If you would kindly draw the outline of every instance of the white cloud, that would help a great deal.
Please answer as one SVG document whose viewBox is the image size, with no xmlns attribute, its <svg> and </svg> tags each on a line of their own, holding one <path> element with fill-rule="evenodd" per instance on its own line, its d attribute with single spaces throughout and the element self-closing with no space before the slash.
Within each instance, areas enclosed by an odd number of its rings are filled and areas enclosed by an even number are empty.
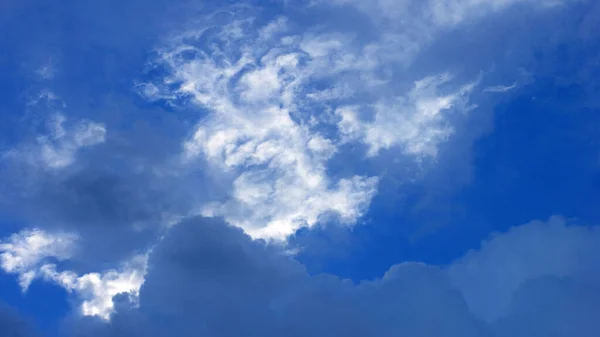
<svg viewBox="0 0 600 337">
<path fill-rule="evenodd" d="M 454 110 L 465 111 L 469 108 L 467 104 L 468 96 L 474 87 L 475 83 L 470 83 L 460 87 L 457 91 L 447 94 L 441 94 L 438 89 L 442 85 L 450 81 L 451 77 L 448 73 L 427 77 L 415 82 L 413 88 L 404 96 L 396 98 L 391 102 L 379 102 L 375 104 L 373 121 L 365 121 L 360 119 L 356 110 L 364 107 L 341 107 L 335 112 L 339 117 L 338 127 L 342 135 L 351 140 L 360 140 L 369 146 L 368 156 L 376 156 L 381 149 L 388 149 L 394 146 L 400 146 L 408 155 L 436 157 L 438 145 L 449 138 L 453 132 L 452 124 L 446 119 L 445 114 Z"/>
<path fill-rule="evenodd" d="M 130 295 L 134 301 L 143 282 L 146 268 L 147 255 L 138 256 L 125 263 L 118 270 L 109 270 L 102 273 L 88 273 L 80 275 L 72 271 L 57 271 L 57 266 L 53 261 L 59 262 L 71 259 L 76 252 L 78 236 L 70 233 L 51 233 L 38 229 L 21 231 L 0 242 L 0 266 L 5 272 L 18 275 L 20 285 L 23 291 L 27 290 L 33 280 L 40 278 L 53 282 L 73 293 L 81 303 L 81 314 L 89 316 L 98 316 L 107 320 L 113 308 L 113 297 L 118 294 L 125 293 Z"/>
<path fill-rule="evenodd" d="M 132 302 L 136 302 L 138 298 L 140 288 L 143 284 L 146 271 L 147 255 L 143 255 L 135 257 L 117 269 L 108 270 L 101 273 L 87 273 L 80 276 L 71 271 L 57 271 L 55 265 L 51 264 L 45 264 L 40 269 L 40 273 L 43 278 L 59 285 L 68 291 L 76 294 L 77 298 L 81 302 L 80 306 L 81 314 L 85 316 L 95 316 L 108 320 L 114 308 L 113 297 L 119 294 L 127 294 Z"/>
<path fill-rule="evenodd" d="M 48 133 L 36 136 L 35 142 L 25 144 L 5 153 L 4 157 L 17 161 L 21 161 L 32 166 L 54 171 L 63 169 L 71 165 L 75 162 L 78 151 L 105 142 L 106 128 L 104 124 L 85 120 L 80 120 L 75 123 L 68 123 L 66 116 L 60 113 L 55 113 L 49 117 L 47 124 Z M 55 96 L 46 96 L 50 99 L 55 99 Z"/>
<path fill-rule="evenodd" d="M 235 174 L 231 199 L 223 203 L 206 205 L 204 214 L 222 215 L 255 238 L 284 239 L 301 227 L 312 227 L 328 214 L 337 215 L 343 223 L 354 223 L 364 212 L 376 190 L 377 178 L 353 176 L 333 181 L 326 174 L 326 163 L 337 151 L 336 140 L 312 129 L 310 124 L 302 120 L 319 113 L 305 110 L 306 90 L 311 78 L 329 76 L 321 71 L 332 66 L 335 73 L 351 69 L 357 61 L 353 55 L 347 60 L 340 52 L 343 44 L 333 36 L 326 36 L 311 40 L 290 36 L 278 37 L 285 28 L 285 19 L 278 19 L 263 27 L 242 35 L 237 28 L 247 21 L 235 21 L 215 35 L 225 39 L 212 46 L 211 55 L 193 41 L 176 38 L 174 44 L 161 51 L 158 62 L 166 64 L 172 74 L 164 82 L 179 83 L 176 96 L 188 95 L 209 112 L 196 127 L 193 137 L 184 143 L 185 156 L 189 161 L 200 155 L 214 165 Z M 227 49 L 234 41 L 241 44 L 238 51 L 231 51 Z M 195 35 L 189 32 L 183 36 Z"/>
<path fill-rule="evenodd" d="M 19 275 L 19 282 L 22 289 L 26 290 L 37 275 L 37 270 L 48 258 L 60 260 L 70 259 L 74 251 L 77 236 L 69 233 L 48 233 L 39 229 L 25 230 L 12 235 L 7 239 L 0 242 L 0 266 L 5 271 L 9 273 L 15 273 Z"/>
<path fill-rule="evenodd" d="M 510 91 L 516 88 L 517 87 L 517 83 L 515 83 L 513 84 L 508 86 L 504 85 L 498 85 L 486 87 L 484 90 L 484 92 L 498 93 L 505 93 Z"/>
<path fill-rule="evenodd" d="M 184 156 L 189 163 L 200 157 L 234 175 L 230 201 L 206 206 L 203 214 L 221 215 L 256 238 L 284 239 L 301 227 L 312 227 L 329 214 L 338 214 L 344 223 L 353 223 L 363 214 L 376 191 L 377 178 L 356 176 L 332 180 L 327 173 L 327 164 L 338 151 L 339 145 L 351 141 L 365 142 L 369 147 L 368 156 L 376 156 L 380 150 L 398 146 L 405 154 L 418 158 L 436 156 L 438 145 L 452 135 L 452 127 L 445 115 L 455 110 L 465 111 L 468 97 L 475 83 L 464 84 L 456 88 L 449 73 L 417 79 L 408 93 L 380 90 L 388 82 L 386 69 L 392 61 L 379 59 L 378 53 L 385 43 L 359 43 L 350 35 L 314 31 L 296 35 L 289 31 L 287 19 L 279 18 L 262 27 L 254 27 L 251 20 L 233 20 L 220 29 L 199 27 L 174 37 L 159 52 L 153 66 L 165 66 L 169 76 L 143 86 L 142 95 L 150 99 L 178 97 L 170 102 L 181 103 L 181 98 L 189 98 L 206 111 L 191 138 L 184 143 Z M 374 109 L 373 122 L 355 116 L 343 102 L 353 102 L 354 106 Z M 345 118 L 338 124 L 341 132 L 334 134 L 324 130 L 336 128 L 336 121 L 331 112 L 337 108 L 338 114 L 345 110 Z M 213 39 L 213 43 L 205 45 L 206 39 Z M 356 100 L 362 95 L 366 100 Z"/>
<path fill-rule="evenodd" d="M 104 142 L 106 131 L 104 124 L 84 120 L 80 121 L 69 129 L 65 128 L 66 117 L 61 114 L 55 114 L 50 123 L 50 134 L 40 136 L 36 139 L 39 146 L 39 158 L 45 166 L 51 169 L 60 169 L 69 166 L 74 162 L 77 151 L 82 148 L 92 146 Z"/>
</svg>

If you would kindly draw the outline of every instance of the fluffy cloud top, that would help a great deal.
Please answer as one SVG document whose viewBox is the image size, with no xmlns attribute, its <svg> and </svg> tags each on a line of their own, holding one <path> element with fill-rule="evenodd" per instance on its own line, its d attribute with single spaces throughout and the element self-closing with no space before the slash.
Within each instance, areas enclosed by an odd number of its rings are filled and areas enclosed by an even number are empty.
<svg viewBox="0 0 600 337">
<path fill-rule="evenodd" d="M 597 299 L 600 295 L 597 281 L 600 275 L 596 269 L 600 236 L 597 227 L 581 227 L 568 225 L 563 219 L 554 218 L 546 222 L 535 222 L 516 227 L 505 233 L 496 234 L 482 244 L 480 249 L 472 251 L 446 268 L 414 263 L 403 263 L 392 267 L 381 279 L 354 284 L 331 275 L 308 275 L 302 265 L 280 251 L 259 241 L 253 241 L 241 231 L 214 219 L 195 219 L 179 225 L 158 245 L 150 258 L 147 280 L 141 289 L 139 307 L 130 309 L 124 304 L 107 325 L 90 322 L 77 327 L 94 336 L 163 336 L 171 333 L 180 336 L 281 336 L 372 336 L 523 336 L 595 336 L 600 326 L 594 316 L 600 309 Z"/>
</svg>

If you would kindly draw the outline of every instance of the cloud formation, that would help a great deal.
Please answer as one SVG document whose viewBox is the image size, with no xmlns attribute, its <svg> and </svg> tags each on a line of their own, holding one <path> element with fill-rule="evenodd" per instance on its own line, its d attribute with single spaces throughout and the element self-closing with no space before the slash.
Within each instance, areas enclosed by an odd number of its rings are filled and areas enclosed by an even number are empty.
<svg viewBox="0 0 600 337">
<path fill-rule="evenodd" d="M 192 103 L 203 114 L 191 137 L 183 145 L 183 157 L 192 166 L 200 158 L 234 176 L 229 200 L 205 206 L 201 214 L 222 216 L 255 238 L 284 240 L 301 227 L 312 227 L 334 215 L 343 223 L 354 224 L 364 213 L 377 190 L 377 177 L 356 174 L 333 179 L 327 172 L 328 164 L 346 144 L 364 144 L 368 149 L 364 156 L 374 157 L 383 149 L 399 148 L 405 155 L 419 160 L 436 157 L 438 146 L 452 135 L 454 129 L 446 114 L 462 112 L 466 114 L 470 108 L 469 96 L 477 82 L 477 77 L 466 83 L 454 83 L 452 74 L 444 73 L 415 78 L 409 89 L 389 91 L 390 73 L 399 62 L 396 58 L 381 58 L 380 51 L 386 43 L 382 41 L 363 41 L 350 34 L 321 29 L 298 32 L 287 18 L 283 17 L 257 25 L 251 9 L 233 9 L 225 15 L 226 21 L 216 12 L 181 32 L 168 38 L 163 47 L 158 48 L 151 69 L 165 75 L 150 81 L 138 83 L 139 93 L 147 99 L 164 101 L 176 106 Z"/>
<path fill-rule="evenodd" d="M 25 293 L 34 279 L 41 279 L 55 283 L 74 295 L 81 306 L 81 314 L 97 316 L 107 318 L 112 311 L 113 305 L 113 297 L 119 294 L 126 294 L 132 297 L 132 301 L 136 300 L 140 286 L 143 282 L 146 266 L 146 256 L 139 256 L 124 264 L 118 270 L 110 270 L 100 273 L 88 273 L 81 275 L 69 270 L 61 270 L 57 265 L 72 258 L 77 251 L 77 235 L 65 233 L 49 233 L 39 229 L 25 230 L 12 236 L 5 241 L 0 241 L 0 266 L 5 272 L 18 275 L 19 284 Z"/>
<path fill-rule="evenodd" d="M 565 4 L 569 1 L 498 0 L 390 1 L 339 0 L 333 2 L 311 1 L 318 10 L 356 9 L 364 25 L 342 29 L 332 24 L 302 26 L 302 18 L 264 16 L 245 5 L 219 10 L 187 23 L 161 41 L 134 86 L 140 98 L 182 119 L 177 131 L 150 129 L 139 141 L 132 125 L 73 113 L 52 91 L 42 91 L 29 105 L 47 104 L 52 113 L 42 116 L 43 131 L 16 145 L 2 156 L 10 196 L 2 196 L 2 206 L 31 227 L 0 241 L 0 267 L 18 278 L 24 290 L 37 278 L 56 283 L 74 296 L 80 313 L 101 319 L 75 317 L 67 331 L 95 336 L 260 336 L 300 335 L 389 336 L 597 336 L 598 326 L 593 314 L 598 313 L 598 227 L 576 227 L 559 218 L 524 225 L 498 235 L 445 268 L 408 262 L 394 266 L 380 279 L 355 284 L 332 275 L 312 275 L 283 248 L 270 242 L 283 243 L 298 230 L 332 222 L 353 226 L 365 216 L 382 182 L 382 169 L 363 169 L 377 158 L 402 159 L 407 166 L 437 161 L 444 147 L 477 110 L 484 93 L 500 95 L 520 88 L 522 74 L 513 63 L 505 73 L 502 62 L 521 58 L 519 46 L 530 38 L 514 39 L 506 54 L 490 56 L 484 46 L 509 38 L 478 28 L 482 18 L 512 23 L 494 15 L 512 9 L 527 9 L 515 20 Z M 498 60 L 503 76 L 492 75 L 491 65 Z M 47 82 L 55 73 L 39 72 Z M 482 33 L 471 38 L 473 24 Z M 225 219 L 191 218 L 199 214 Z M 282 6 L 293 15 L 298 8 Z"/>
<path fill-rule="evenodd" d="M 72 123 L 60 110 L 55 110 L 47 117 L 43 133 L 36 135 L 35 141 L 25 143 L 18 147 L 2 153 L 2 159 L 21 163 L 38 169 L 54 171 L 63 169 L 74 163 L 78 152 L 85 149 L 105 142 L 106 128 L 105 124 L 83 119 Z M 50 108 L 66 108 L 65 104 L 56 94 L 49 90 L 43 90 L 36 97 L 31 99 L 28 105 L 33 106 L 40 105 Z"/>
<path fill-rule="evenodd" d="M 19 284 L 23 290 L 26 290 L 37 275 L 37 271 L 46 259 L 50 258 L 58 260 L 64 260 L 70 258 L 74 250 L 74 244 L 77 238 L 74 234 L 60 233 L 50 234 L 38 229 L 33 230 L 27 230 L 14 234 L 4 241 L 0 241 L 0 265 L 7 273 L 15 273 L 19 275 Z"/>
<path fill-rule="evenodd" d="M 394 266 L 380 279 L 355 284 L 331 275 L 308 275 L 302 265 L 272 246 L 253 240 L 238 229 L 230 227 L 216 219 L 197 218 L 176 226 L 151 254 L 147 279 L 140 292 L 139 308 L 127 309 L 126 302 L 112 317 L 110 323 L 100 325 L 91 321 L 77 327 L 95 336 L 163 336 L 170 333 L 180 336 L 281 336 L 372 336 L 506 336 L 594 336 L 600 326 L 593 316 L 600 308 L 596 299 L 600 294 L 597 284 L 600 275 L 596 269 L 600 236 L 597 227 L 572 226 L 560 218 L 553 218 L 546 222 L 539 221 L 515 227 L 506 233 L 497 233 L 475 250 L 445 268 L 416 263 L 404 263 Z M 518 254 L 518 264 L 513 263 Z"/>
</svg>

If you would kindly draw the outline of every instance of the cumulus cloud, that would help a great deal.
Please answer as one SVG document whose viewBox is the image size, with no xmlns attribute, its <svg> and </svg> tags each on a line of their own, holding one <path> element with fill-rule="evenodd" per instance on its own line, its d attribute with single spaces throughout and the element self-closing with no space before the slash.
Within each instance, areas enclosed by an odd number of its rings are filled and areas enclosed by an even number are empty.
<svg viewBox="0 0 600 337">
<path fill-rule="evenodd" d="M 151 254 L 147 279 L 140 292 L 139 307 L 128 309 L 124 305 L 101 330 L 95 325 L 91 325 L 98 336 L 161 336 L 168 334 L 183 336 L 240 336 L 244 335 L 279 336 L 283 334 L 293 336 L 370 336 L 375 334 L 383 336 L 572 336 L 575 330 L 578 336 L 594 336 L 600 327 L 592 317 L 600 308 L 593 300 L 600 295 L 597 283 L 598 227 L 571 226 L 560 218 L 518 226 L 505 233 L 496 234 L 484 242 L 479 250 L 472 251 L 446 268 L 416 263 L 403 263 L 392 267 L 382 278 L 357 284 L 329 275 L 308 275 L 301 264 L 272 246 L 253 240 L 238 229 L 229 227 L 217 219 L 200 218 L 188 221 L 174 228 Z M 485 320 L 479 318 L 495 310 L 502 310 L 501 315 Z M 77 329 L 91 328 L 86 324 L 80 324 Z M 549 298 L 557 301 L 550 305 Z M 493 298 L 504 297 L 501 302 Z"/>
<path fill-rule="evenodd" d="M 518 289 L 529 281 L 546 276 L 551 276 L 560 279 L 573 277 L 578 280 L 592 284 L 598 281 L 599 273 L 593 271 L 590 267 L 600 260 L 597 245 L 600 239 L 600 232 L 597 227 L 588 228 L 584 227 L 566 226 L 563 218 L 553 218 L 546 222 L 536 221 L 523 226 L 512 228 L 509 232 L 496 236 L 491 240 L 483 243 L 479 250 L 470 252 L 451 266 L 449 272 L 454 282 L 463 293 L 468 304 L 479 316 L 487 321 L 494 321 L 508 313 L 514 295 Z"/>
</svg>

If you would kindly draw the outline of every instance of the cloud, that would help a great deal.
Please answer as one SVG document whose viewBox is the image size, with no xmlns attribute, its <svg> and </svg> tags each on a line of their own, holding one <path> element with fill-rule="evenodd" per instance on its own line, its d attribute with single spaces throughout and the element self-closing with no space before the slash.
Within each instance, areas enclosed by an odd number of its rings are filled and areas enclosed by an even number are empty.
<svg viewBox="0 0 600 337">
<path fill-rule="evenodd" d="M 524 4 L 531 8 L 546 8 L 545 3 L 529 1 L 449 1 L 403 2 L 382 0 L 376 3 L 345 0 L 374 19 L 351 25 L 348 32 L 328 24 L 303 30 L 293 18 L 264 19 L 249 9 L 223 10 L 195 22 L 165 39 L 134 86 L 141 97 L 158 106 L 164 102 L 185 125 L 190 118 L 192 129 L 179 145 L 184 129 L 150 128 L 143 138 L 127 121 L 120 124 L 107 116 L 105 121 L 75 117 L 48 91 L 30 102 L 35 105 L 46 100 L 61 107 L 51 115 L 44 131 L 17 147 L 4 158 L 20 163 L 4 180 L 20 187 L 10 191 L 2 208 L 40 229 L 16 234 L 20 240 L 4 242 L 5 270 L 18 275 L 25 286 L 36 276 L 58 284 L 73 293 L 84 315 L 112 316 L 111 323 L 99 323 L 105 336 L 129 330 L 132 334 L 231 335 L 244 334 L 385 335 L 519 335 L 529 315 L 524 302 L 539 310 L 538 324 L 552 315 L 539 297 L 556 298 L 570 308 L 569 318 L 577 322 L 575 313 L 594 311 L 594 303 L 568 301 L 588 281 L 569 258 L 562 265 L 540 267 L 545 246 L 531 252 L 516 242 L 490 240 L 489 245 L 500 242 L 498 250 L 484 247 L 446 269 L 414 263 L 394 266 L 384 278 L 355 285 L 331 275 L 309 276 L 301 265 L 274 247 L 248 238 L 284 240 L 303 227 L 310 228 L 332 220 L 352 226 L 366 214 L 381 182 L 381 170 L 363 170 L 377 156 L 405 157 L 404 164 L 434 160 L 478 101 L 478 91 L 504 91 L 510 87 L 491 87 L 481 70 L 493 62 L 483 47 L 472 53 L 469 33 L 459 29 L 486 15 Z M 567 244 L 545 238 L 546 228 L 514 231 L 500 237 L 540 236 L 550 246 L 569 250 L 583 239 L 570 228 L 560 225 L 557 231 L 575 239 Z M 173 227 L 174 220 L 197 214 L 221 216 L 244 232 L 205 219 Z M 55 247 L 55 235 L 60 229 L 77 237 L 77 254 Z M 148 280 L 137 297 L 146 269 L 146 254 L 157 241 L 159 247 L 150 258 Z M 530 257 L 525 267 L 513 262 L 512 249 Z M 111 24 L 112 33 L 93 36 L 103 43 L 122 32 Z M 134 40 L 128 32 L 108 45 L 127 45 Z M 137 118 L 133 107 L 116 104 L 132 119 Z M 350 147 L 361 165 L 345 161 Z M 594 328 L 594 321 L 584 321 L 582 335 Z M 87 17 L 95 16 L 96 5 L 86 9 Z M 493 79 L 493 83 L 510 83 L 514 78 Z M 463 73 L 454 66 L 458 63 L 467 65 Z M 475 41 L 484 41 L 488 35 L 476 35 Z M 108 111 L 116 107 L 97 103 Z M 331 170 L 333 163 L 346 169 Z M 435 54 L 435 67 L 428 63 Z"/>
<path fill-rule="evenodd" d="M 517 87 L 517 83 L 515 83 L 513 84 L 508 86 L 504 85 L 498 85 L 486 87 L 484 90 L 484 92 L 498 93 L 504 93 L 512 90 L 516 88 Z"/>
<path fill-rule="evenodd" d="M 114 297 L 118 295 L 127 295 L 132 303 L 137 302 L 140 288 L 144 281 L 144 276 L 146 272 L 146 256 L 137 256 L 130 261 L 126 261 L 120 268 L 104 271 L 100 273 L 97 272 L 80 275 L 72 271 L 56 271 L 56 265 L 50 264 L 46 264 L 41 267 L 39 272 L 45 280 L 52 282 L 62 287 L 70 293 L 73 293 L 80 306 L 80 311 L 83 316 L 96 316 L 104 319 L 108 319 L 114 308 Z"/>
<path fill-rule="evenodd" d="M 39 229 L 25 230 L 11 236 L 7 239 L 0 242 L 0 267 L 9 273 L 15 273 L 19 275 L 19 283 L 22 289 L 26 290 L 36 276 L 37 270 L 48 258 L 63 260 L 70 258 L 73 253 L 77 236 L 67 233 L 48 233 Z"/>
<path fill-rule="evenodd" d="M 417 172 L 415 176 L 438 163 L 441 146 L 463 154 L 477 136 L 490 129 L 493 102 L 496 98 L 482 97 L 481 92 L 505 91 L 511 88 L 489 85 L 495 81 L 521 80 L 520 63 L 528 60 L 521 47 L 538 37 L 527 35 L 510 43 L 506 53 L 495 50 L 484 53 L 470 52 L 513 39 L 512 29 L 504 26 L 512 20 L 521 20 L 521 16 L 512 17 L 509 11 L 522 7 L 525 14 L 542 16 L 555 6 L 524 0 L 487 3 L 468 1 L 425 2 L 421 3 L 380 1 L 373 6 L 361 1 L 343 1 L 329 4 L 314 2 L 311 11 L 338 9 L 342 3 L 358 8 L 366 17 L 364 30 L 325 23 L 306 30 L 292 17 L 263 17 L 261 10 L 246 6 L 225 7 L 190 23 L 164 38 L 149 63 L 147 76 L 136 81 L 136 89 L 142 97 L 152 102 L 162 102 L 180 111 L 196 111 L 198 122 L 182 145 L 182 155 L 189 169 L 201 163 L 222 171 L 230 180 L 227 197 L 198 207 L 201 214 L 221 216 L 255 238 L 284 240 L 302 227 L 310 228 L 336 218 L 347 224 L 357 223 L 366 212 L 382 180 L 383 171 Z M 344 165 L 344 175 L 334 170 L 351 150 L 353 159 L 359 158 L 369 170 L 353 170 L 354 165 Z M 375 168 L 375 158 L 381 156 L 413 168 Z M 482 17 L 500 23 L 498 31 L 487 29 Z M 469 162 L 469 158 L 458 158 L 445 154 L 444 160 Z M 414 178 L 410 172 L 395 180 L 405 182 Z M 457 132 L 463 132 L 457 143 L 448 144 Z M 292 12 L 301 6 L 288 4 Z M 295 200 L 308 200 L 304 205 Z"/>
<path fill-rule="evenodd" d="M 34 280 L 50 282 L 67 290 L 77 313 L 107 318 L 113 308 L 113 296 L 123 294 L 135 301 L 145 273 L 146 254 L 174 218 L 184 216 L 204 196 L 198 196 L 193 185 L 201 183 L 201 175 L 187 176 L 186 172 L 169 161 L 169 142 L 160 138 L 160 133 L 140 123 L 126 132 L 116 129 L 109 134 L 105 132 L 108 123 L 93 122 L 85 118 L 67 117 L 67 113 L 78 115 L 52 90 L 45 90 L 26 103 L 22 124 L 27 124 L 27 130 L 21 133 L 2 159 L 2 194 L 0 205 L 4 218 L 16 219 L 25 229 L 0 241 L 1 267 L 5 272 L 16 275 L 24 292 Z M 210 188 L 211 183 L 203 183 L 204 188 Z"/>
<path fill-rule="evenodd" d="M 380 279 L 355 284 L 331 275 L 308 275 L 302 265 L 275 247 L 249 238 L 239 229 L 226 226 L 220 220 L 198 218 L 176 226 L 155 249 L 150 258 L 147 279 L 140 292 L 139 307 L 128 309 L 122 306 L 100 330 L 95 324 L 91 330 L 103 332 L 92 336 L 161 336 L 167 334 L 182 336 L 240 336 L 245 335 L 278 336 L 282 334 L 293 336 L 370 336 L 374 334 L 385 336 L 407 335 L 412 336 L 572 336 L 572 331 L 577 331 L 579 336 L 593 336 L 600 326 L 592 317 L 600 308 L 592 299 L 600 295 L 597 285 L 597 250 L 599 237 L 597 227 L 572 226 L 559 218 L 517 226 L 508 232 L 496 234 L 482 244 L 482 248 L 469 253 L 446 268 L 416 263 L 404 263 L 394 266 Z M 503 314 L 488 321 L 477 318 L 491 308 L 503 310 Z M 493 300 L 495 296 L 506 296 L 510 305 L 506 309 L 501 301 Z M 80 322 L 76 329 L 92 328 Z M 558 300 L 550 306 L 546 298 Z M 572 326 L 566 324 L 578 322 L 584 325 Z M 472 302 L 482 295 L 484 300 Z"/>
<path fill-rule="evenodd" d="M 298 33 L 289 27 L 289 19 L 278 18 L 261 25 L 242 17 L 255 13 L 232 10 L 225 23 L 215 19 L 216 14 L 207 16 L 201 23 L 170 37 L 156 52 L 151 66 L 165 75 L 137 85 L 142 96 L 150 100 L 163 99 L 171 104 L 188 107 L 189 103 L 203 115 L 190 138 L 183 143 L 183 157 L 192 166 L 200 158 L 234 176 L 229 200 L 204 206 L 201 214 L 223 216 L 231 223 L 242 228 L 253 237 L 283 240 L 302 227 L 312 227 L 334 215 L 347 224 L 355 223 L 364 213 L 376 191 L 378 179 L 374 176 L 354 175 L 332 178 L 327 172 L 328 165 L 348 142 L 363 143 L 368 146 L 367 156 L 374 157 L 383 149 L 401 148 L 405 155 L 417 159 L 437 157 L 437 147 L 451 136 L 453 129 L 447 114 L 468 110 L 467 101 L 477 79 L 457 85 L 451 81 L 453 75 L 446 73 L 415 78 L 411 89 L 388 90 L 389 74 L 399 60 L 380 58 L 379 53 L 386 43 L 382 41 L 362 41 L 349 34 L 316 29 Z M 357 110 L 374 112 L 362 117 Z"/>
<path fill-rule="evenodd" d="M 91 265 L 100 263 L 102 270 L 110 267 L 103 264 L 108 261 L 119 262 L 145 250 L 144 242 L 154 235 L 166 207 L 151 206 L 149 201 L 160 183 L 152 178 L 156 174 L 144 170 L 136 160 L 140 155 L 128 155 L 127 141 L 112 138 L 107 135 L 105 123 L 91 121 L 84 118 L 68 118 L 64 110 L 69 110 L 66 103 L 50 90 L 45 90 L 25 107 L 27 114 L 22 120 L 31 124 L 2 156 L 1 165 L 3 177 L 0 205 L 5 216 L 19 219 L 29 227 L 35 227 L 50 233 L 67 232 L 77 236 L 81 244 L 81 249 L 73 259 L 77 260 L 82 271 L 88 272 Z M 103 241 L 109 239 L 117 245 L 108 252 Z M 120 132 L 116 131 L 113 136 L 118 137 Z M 141 184 L 142 180 L 152 182 Z"/>
<path fill-rule="evenodd" d="M 553 218 L 546 222 L 536 221 L 523 226 L 513 228 L 508 232 L 483 243 L 480 249 L 469 253 L 452 265 L 449 270 L 454 283 L 460 288 L 472 310 L 486 321 L 493 321 L 506 314 L 510 306 L 516 291 L 530 280 L 535 280 L 544 276 L 551 276 L 559 279 L 573 277 L 578 280 L 592 283 L 598 280 L 600 273 L 595 272 L 590 267 L 600 259 L 597 244 L 600 240 L 600 232 L 597 227 L 590 228 L 565 226 L 565 219 Z"/>
<path fill-rule="evenodd" d="M 113 297 L 121 293 L 129 294 L 134 302 L 135 301 L 145 273 L 146 263 L 146 256 L 138 256 L 124 264 L 117 270 L 109 270 L 102 273 L 89 273 L 80 275 L 72 271 L 57 271 L 57 263 L 68 261 L 76 254 L 78 237 L 74 234 L 64 233 L 51 233 L 38 229 L 20 231 L 0 243 L 0 266 L 5 272 L 18 275 L 19 283 L 24 293 L 35 279 L 43 279 L 54 283 L 75 294 L 76 299 L 81 303 L 81 314 L 99 316 L 107 319 L 113 308 Z"/>
<path fill-rule="evenodd" d="M 55 170 L 63 169 L 73 164 L 79 151 L 85 148 L 104 143 L 106 134 L 106 128 L 104 124 L 94 122 L 87 120 L 81 120 L 67 127 L 67 117 L 63 114 L 58 112 L 49 117 L 47 124 L 48 133 L 38 135 L 34 143 L 24 145 L 21 147 L 6 152 L 3 156 L 5 160 L 9 160 L 23 162 L 33 167 L 39 167 L 40 169 Z M 58 99 L 50 92 L 40 94 L 40 98 L 44 97 L 51 100 Z"/>
<path fill-rule="evenodd" d="M 444 113 L 451 111 L 460 111 L 465 112 L 470 108 L 467 104 L 468 96 L 476 83 L 467 84 L 461 87 L 455 92 L 445 95 L 438 93 L 438 87 L 451 80 L 449 73 L 439 75 L 426 77 L 415 82 L 413 88 L 404 96 L 396 98 L 391 102 L 378 102 L 374 108 L 374 118 L 372 122 L 362 121 L 352 107 L 340 107 L 335 113 L 341 118 L 337 125 L 342 134 L 349 139 L 357 139 L 367 144 L 369 148 L 367 156 L 376 156 L 380 150 L 400 145 L 408 155 L 437 157 L 438 145 L 447 139 L 453 134 L 453 129 L 449 121 L 445 119 Z"/>
<path fill-rule="evenodd" d="M 201 155 L 210 163 L 234 174 L 230 201 L 204 207 L 204 214 L 222 215 L 254 237 L 283 240 L 301 227 L 313 227 L 328 213 L 339 216 L 342 222 L 353 223 L 361 216 L 375 193 L 377 179 L 373 177 L 353 176 L 333 181 L 326 175 L 326 163 L 336 152 L 336 142 L 296 118 L 305 119 L 310 117 L 302 106 L 305 87 L 310 79 L 317 76 L 320 69 L 330 66 L 326 60 L 340 49 L 340 42 L 332 38 L 308 41 L 278 34 L 284 27 L 285 19 L 279 19 L 257 29 L 252 27 L 248 20 L 239 19 L 229 23 L 216 33 L 206 35 L 207 28 L 187 31 L 181 36 L 175 37 L 170 45 L 158 51 L 157 64 L 165 66 L 170 75 L 163 82 L 177 84 L 174 89 L 167 87 L 167 94 L 155 94 L 161 97 L 186 96 L 208 112 L 195 129 L 193 137 L 184 143 L 184 156 L 189 162 Z M 196 43 L 206 36 L 217 38 L 210 52 Z M 341 59 L 333 61 L 339 72 L 350 66 Z M 239 50 L 230 50 L 232 44 L 239 44 Z M 240 26 L 247 30 L 242 35 Z"/>
</svg>

